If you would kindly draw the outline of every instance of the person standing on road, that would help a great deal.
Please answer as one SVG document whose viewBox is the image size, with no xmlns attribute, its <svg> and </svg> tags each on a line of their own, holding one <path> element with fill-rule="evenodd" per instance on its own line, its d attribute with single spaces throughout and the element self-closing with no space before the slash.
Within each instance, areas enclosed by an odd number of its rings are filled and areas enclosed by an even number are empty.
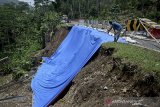
<svg viewBox="0 0 160 107">
<path fill-rule="evenodd" d="M 111 26 L 109 30 L 108 29 L 108 34 L 112 29 L 113 27 L 114 33 L 114 42 L 117 42 L 121 33 L 121 32 L 123 28 L 121 25 L 122 24 L 116 23 L 118 22 L 109 21 L 110 26 Z"/>
</svg>

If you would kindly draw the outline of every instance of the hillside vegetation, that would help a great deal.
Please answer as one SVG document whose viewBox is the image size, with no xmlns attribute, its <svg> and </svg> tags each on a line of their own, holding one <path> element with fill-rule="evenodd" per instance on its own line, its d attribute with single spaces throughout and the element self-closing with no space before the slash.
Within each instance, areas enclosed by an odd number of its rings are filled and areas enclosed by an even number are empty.
<svg viewBox="0 0 160 107">
<path fill-rule="evenodd" d="M 28 4 L 24 2 L 20 2 L 19 4 L 5 4 L 0 6 L 0 59 L 7 58 L 5 61 L 1 60 L 0 71 L 0 75 L 5 75 L 9 73 L 13 73 L 14 74 L 14 78 L 18 78 L 25 73 L 30 70 L 31 67 L 34 66 L 34 62 L 33 58 L 37 51 L 43 49 L 45 46 L 45 36 L 48 35 L 52 36 L 53 32 L 53 31 L 60 21 L 58 13 L 57 13 L 52 9 L 47 8 L 47 7 L 42 11 L 43 6 L 39 6 L 35 9 L 31 8 Z"/>
<path fill-rule="evenodd" d="M 116 21 L 123 20 L 123 21 L 126 20 L 128 18 L 145 17 L 153 19 L 153 20 L 158 22 L 160 19 L 160 1 L 158 0 L 55 0 L 57 1 L 57 5 L 56 9 L 58 13 L 59 12 L 67 15 L 71 18 L 95 18 L 108 20 L 118 20 Z M 34 0 L 37 1 L 39 0 Z"/>
</svg>

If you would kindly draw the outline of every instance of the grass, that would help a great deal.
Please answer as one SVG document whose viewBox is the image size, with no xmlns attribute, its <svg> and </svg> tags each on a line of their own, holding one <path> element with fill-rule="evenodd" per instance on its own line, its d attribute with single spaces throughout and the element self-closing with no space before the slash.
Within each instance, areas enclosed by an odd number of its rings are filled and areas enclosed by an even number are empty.
<svg viewBox="0 0 160 107">
<path fill-rule="evenodd" d="M 121 58 L 126 60 L 139 66 L 144 71 L 150 72 L 151 71 L 156 72 L 160 72 L 160 53 L 150 50 L 135 46 L 127 44 L 117 43 L 107 43 L 102 45 L 105 47 L 111 48 L 115 48 L 116 50 L 113 55 L 115 57 Z"/>
</svg>

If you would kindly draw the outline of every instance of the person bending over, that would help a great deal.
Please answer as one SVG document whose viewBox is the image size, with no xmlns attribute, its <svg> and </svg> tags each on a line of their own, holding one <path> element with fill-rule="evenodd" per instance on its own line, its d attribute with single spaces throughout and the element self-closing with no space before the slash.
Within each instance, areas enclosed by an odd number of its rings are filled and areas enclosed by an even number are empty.
<svg viewBox="0 0 160 107">
<path fill-rule="evenodd" d="M 123 28 L 121 25 L 122 24 L 116 23 L 118 22 L 109 21 L 110 26 L 111 26 L 109 30 L 108 29 L 108 34 L 113 28 L 114 32 L 114 42 L 117 42 L 121 33 L 121 32 Z"/>
</svg>

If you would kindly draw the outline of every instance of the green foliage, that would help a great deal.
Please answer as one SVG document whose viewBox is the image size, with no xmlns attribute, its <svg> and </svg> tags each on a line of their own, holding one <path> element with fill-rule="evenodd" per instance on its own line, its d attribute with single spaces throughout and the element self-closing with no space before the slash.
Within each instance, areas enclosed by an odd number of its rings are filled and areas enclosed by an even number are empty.
<svg viewBox="0 0 160 107">
<path fill-rule="evenodd" d="M 12 71 L 11 65 L 9 64 L 6 65 L 2 64 L 1 63 L 0 70 L 0 71 L 4 71 L 2 72 L 4 76 L 5 75 L 6 75 L 11 73 Z"/>
<path fill-rule="evenodd" d="M 58 2 L 54 4 L 55 9 L 57 12 L 61 12 L 61 14 L 65 14 L 69 16 L 69 18 L 90 18 L 88 17 L 98 18 L 107 19 L 111 17 L 111 19 L 119 20 L 119 16 L 124 16 L 124 18 L 126 18 L 130 16 L 133 17 L 146 17 L 151 18 L 157 21 L 157 17 L 160 17 L 159 14 L 156 13 L 160 11 L 160 1 L 158 0 L 55 0 Z M 40 1 L 44 1 L 46 0 L 42 0 Z M 39 0 L 34 0 L 37 1 Z M 152 13 L 151 15 L 149 14 Z"/>
<path fill-rule="evenodd" d="M 22 69 L 23 68 L 17 67 L 13 73 L 12 74 L 14 80 L 17 80 L 21 77 L 27 72 Z"/>
<path fill-rule="evenodd" d="M 13 4 L 7 4 L 0 6 L 0 58 L 2 58 L 8 56 L 10 60 L 8 64 L 4 64 L 2 69 L 0 69 L 0 72 L 8 72 L 13 71 L 13 75 L 15 79 L 17 79 L 25 73 L 30 70 L 30 69 L 33 65 L 32 61 L 32 57 L 33 57 L 35 52 L 45 47 L 45 35 L 50 32 L 53 31 L 60 21 L 59 19 L 59 15 L 51 9 L 46 5 L 45 4 L 45 10 L 41 11 L 44 7 L 42 6 L 38 7 L 34 10 L 29 7 L 28 4 L 24 3 L 25 2 L 21 2 L 17 5 Z"/>
<path fill-rule="evenodd" d="M 98 16 L 98 13 L 95 6 L 93 6 L 92 8 L 91 6 L 90 13 L 89 11 L 90 16 L 95 18 L 96 17 Z"/>
</svg>

